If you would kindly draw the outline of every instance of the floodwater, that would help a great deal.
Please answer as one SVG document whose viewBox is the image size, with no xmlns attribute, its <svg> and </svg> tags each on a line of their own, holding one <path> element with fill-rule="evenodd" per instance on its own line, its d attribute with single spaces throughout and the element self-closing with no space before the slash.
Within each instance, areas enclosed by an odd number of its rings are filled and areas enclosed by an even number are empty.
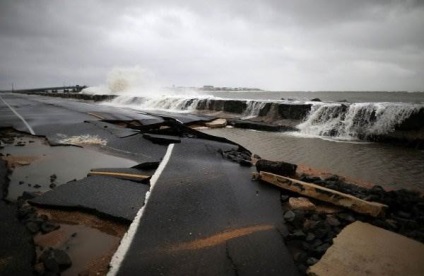
<svg viewBox="0 0 424 276">
<path fill-rule="evenodd" d="M 97 263 L 101 263 L 104 258 L 108 258 L 108 255 L 115 251 L 120 241 L 120 237 L 113 236 L 92 228 L 82 225 L 61 224 L 59 229 L 53 232 L 46 234 L 38 234 L 35 238 L 35 243 L 45 248 L 50 247 L 63 250 L 69 255 L 72 261 L 72 266 L 68 269 L 62 272 L 61 275 L 85 275 L 78 273 L 86 272 Z"/>
<path fill-rule="evenodd" d="M 45 192 L 51 189 L 50 184 L 60 185 L 76 179 L 77 180 L 86 177 L 90 170 L 96 168 L 121 168 L 135 166 L 137 162 L 127 159 L 111 155 L 88 148 L 83 148 L 72 146 L 49 146 L 44 139 L 33 137 L 21 137 L 15 139 L 14 144 L 7 144 L 1 151 L 6 158 L 14 158 L 17 162 L 12 174 L 9 176 L 10 180 L 7 198 L 8 200 L 15 201 L 24 191 L 33 192 Z M 24 143 L 26 146 L 16 146 L 20 143 Z"/>
<path fill-rule="evenodd" d="M 301 164 L 324 171 L 345 176 L 354 179 L 370 182 L 375 185 L 380 185 L 388 189 L 396 189 L 405 188 L 418 190 L 424 193 L 424 151 L 385 144 L 362 142 L 345 142 L 295 136 L 288 133 L 265 132 L 232 128 L 203 130 L 209 134 L 224 137 L 242 145 L 263 158 L 278 161 L 284 161 L 297 164 Z"/>
</svg>

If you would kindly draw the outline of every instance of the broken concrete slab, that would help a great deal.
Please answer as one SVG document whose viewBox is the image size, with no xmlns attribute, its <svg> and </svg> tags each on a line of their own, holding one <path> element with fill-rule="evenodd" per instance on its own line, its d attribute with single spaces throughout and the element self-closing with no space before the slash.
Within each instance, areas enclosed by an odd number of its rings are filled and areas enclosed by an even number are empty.
<svg viewBox="0 0 424 276">
<path fill-rule="evenodd" d="M 57 187 L 57 188 L 29 201 L 32 204 L 42 206 L 75 209 L 84 210 L 126 221 L 132 221 L 138 211 L 144 204 L 146 192 L 149 190 L 149 186 L 125 180 L 118 179 L 113 177 L 99 176 L 91 176 L 81 180 L 67 183 Z"/>
<path fill-rule="evenodd" d="M 226 126 L 227 124 L 227 120 L 223 118 L 218 118 L 220 119 L 216 119 L 210 122 L 206 122 L 205 125 L 206 127 L 213 128 L 222 128 Z"/>
<path fill-rule="evenodd" d="M 379 275 L 424 275 L 424 264 L 423 260 L 424 252 L 424 244 L 418 242 L 395 233 L 371 225 L 363 222 L 357 221 L 346 227 L 333 241 L 333 245 L 327 251 L 319 262 L 309 268 L 308 273 L 310 275 Z"/>
</svg>

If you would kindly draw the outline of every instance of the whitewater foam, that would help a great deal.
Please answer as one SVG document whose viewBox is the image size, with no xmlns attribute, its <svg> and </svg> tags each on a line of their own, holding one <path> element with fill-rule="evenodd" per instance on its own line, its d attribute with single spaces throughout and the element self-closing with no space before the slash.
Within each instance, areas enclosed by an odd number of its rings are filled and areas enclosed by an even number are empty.
<svg viewBox="0 0 424 276">
<path fill-rule="evenodd" d="M 268 101 L 261 101 L 249 100 L 245 103 L 247 103 L 247 107 L 245 111 L 243 112 L 242 119 L 248 119 L 258 117 L 260 112 L 264 107 Z"/>
<path fill-rule="evenodd" d="M 351 104 L 329 103 L 314 104 L 306 120 L 296 127 L 300 130 L 300 134 L 319 137 L 333 137 L 344 140 L 349 140 L 362 139 L 374 135 L 380 135 L 389 133 L 394 131 L 396 126 L 401 124 L 404 120 L 410 117 L 414 113 L 420 111 L 421 105 L 398 103 L 355 103 Z"/>
</svg>

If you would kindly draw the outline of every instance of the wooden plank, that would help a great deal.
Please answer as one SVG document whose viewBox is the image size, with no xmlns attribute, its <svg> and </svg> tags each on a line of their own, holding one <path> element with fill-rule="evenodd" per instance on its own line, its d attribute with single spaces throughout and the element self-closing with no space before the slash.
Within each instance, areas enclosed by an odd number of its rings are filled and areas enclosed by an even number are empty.
<svg viewBox="0 0 424 276">
<path fill-rule="evenodd" d="M 348 194 L 346 194 L 310 183 L 308 183 L 294 179 L 266 172 L 261 172 L 253 176 L 281 188 L 323 201 L 347 208 L 359 213 L 366 214 L 375 217 L 382 216 L 388 206 L 380 203 L 366 201 Z"/>
<path fill-rule="evenodd" d="M 110 172 L 96 171 L 92 171 L 88 173 L 89 177 L 91 175 L 109 176 L 116 177 L 120 177 L 124 178 L 131 179 L 143 180 L 151 177 L 152 176 L 137 174 L 124 173 L 116 172 Z"/>
</svg>

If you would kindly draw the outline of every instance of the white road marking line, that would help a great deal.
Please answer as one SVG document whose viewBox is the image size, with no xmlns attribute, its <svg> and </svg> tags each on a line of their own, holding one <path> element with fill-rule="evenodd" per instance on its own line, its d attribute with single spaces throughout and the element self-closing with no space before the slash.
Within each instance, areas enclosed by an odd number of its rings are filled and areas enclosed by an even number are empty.
<svg viewBox="0 0 424 276">
<path fill-rule="evenodd" d="M 31 127 L 21 115 L 12 107 L 0 96 L 0 98 L 6 106 L 8 106 L 13 113 L 23 122 L 28 129 L 32 135 L 35 135 L 35 133 Z"/>
<path fill-rule="evenodd" d="M 109 276 L 115 276 L 118 272 L 121 264 L 124 259 L 133 240 L 136 232 L 140 223 L 141 219 L 145 209 L 148 204 L 149 197 L 150 193 L 152 193 L 156 183 L 166 166 L 171 156 L 175 144 L 170 144 L 163 159 L 153 175 L 150 181 L 150 190 L 146 193 L 145 202 L 144 206 L 138 211 L 136 216 L 122 239 L 120 244 L 117 250 L 114 254 L 109 265 L 110 267 L 109 272 L 106 274 Z"/>
</svg>

